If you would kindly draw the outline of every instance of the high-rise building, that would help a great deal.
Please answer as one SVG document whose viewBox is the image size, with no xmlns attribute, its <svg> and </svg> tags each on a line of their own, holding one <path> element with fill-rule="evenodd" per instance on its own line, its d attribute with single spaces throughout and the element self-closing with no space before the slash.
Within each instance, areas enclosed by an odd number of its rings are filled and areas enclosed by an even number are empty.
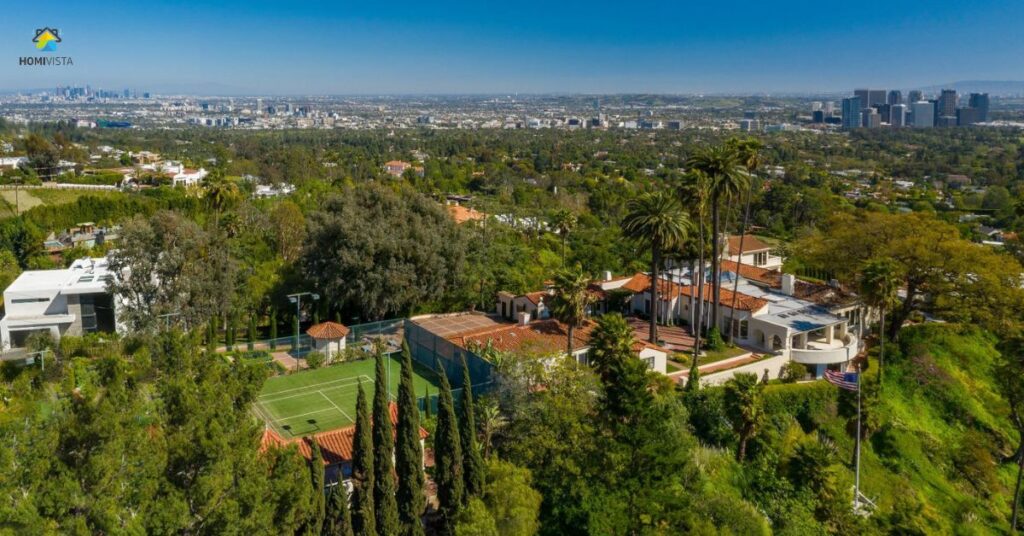
<svg viewBox="0 0 1024 536">
<path fill-rule="evenodd" d="M 861 99 L 861 104 L 863 108 L 871 108 L 877 104 L 886 104 L 886 90 L 862 89 L 856 89 L 853 94 Z"/>
<path fill-rule="evenodd" d="M 862 108 L 869 107 L 870 97 L 870 89 L 854 89 L 854 96 L 859 99 Z"/>
<path fill-rule="evenodd" d="M 908 102 L 912 104 L 923 100 L 923 93 L 919 90 L 911 90 L 908 94 Z"/>
<path fill-rule="evenodd" d="M 874 107 L 875 105 L 886 104 L 886 99 L 887 91 L 883 89 L 879 90 L 870 90 L 869 95 L 870 101 L 868 105 L 870 107 Z"/>
<path fill-rule="evenodd" d="M 988 93 L 971 93 L 969 97 L 969 106 L 977 110 L 977 122 L 987 122 L 989 119 L 989 97 Z"/>
<path fill-rule="evenodd" d="M 902 95 L 900 90 L 892 90 L 888 92 L 887 104 L 892 105 L 902 104 Z"/>
<path fill-rule="evenodd" d="M 980 116 L 979 109 L 971 107 L 957 108 L 957 125 L 966 126 L 980 122 Z"/>
<path fill-rule="evenodd" d="M 861 99 L 858 95 L 853 97 L 842 99 L 842 129 L 848 129 L 859 128 L 861 124 L 860 116 L 861 114 Z"/>
<path fill-rule="evenodd" d="M 913 113 L 913 126 L 916 128 L 930 128 L 934 126 L 935 122 L 935 104 L 930 101 L 916 101 L 911 106 Z"/>
<path fill-rule="evenodd" d="M 821 101 L 813 101 L 809 104 L 812 112 L 818 111 L 822 109 L 823 105 Z"/>
<path fill-rule="evenodd" d="M 942 90 L 938 100 L 937 111 L 937 117 L 956 117 L 957 101 L 957 94 L 955 90 L 951 89 Z"/>
<path fill-rule="evenodd" d="M 862 113 L 862 126 L 865 128 L 879 128 L 881 125 L 881 116 L 875 108 L 865 108 Z"/>
<path fill-rule="evenodd" d="M 825 112 L 826 116 L 830 116 L 833 115 L 834 111 L 834 102 L 832 101 L 826 101 L 823 105 L 823 111 Z"/>
<path fill-rule="evenodd" d="M 873 106 L 873 110 L 875 110 L 880 117 L 881 123 L 890 123 L 890 114 L 891 104 L 877 104 Z"/>
<path fill-rule="evenodd" d="M 897 128 L 906 126 L 906 114 L 907 106 L 903 104 L 894 104 L 890 106 L 889 113 L 890 114 L 889 123 L 892 127 Z"/>
<path fill-rule="evenodd" d="M 825 114 L 823 110 L 816 110 L 812 112 L 812 121 L 815 123 L 825 123 Z"/>
</svg>

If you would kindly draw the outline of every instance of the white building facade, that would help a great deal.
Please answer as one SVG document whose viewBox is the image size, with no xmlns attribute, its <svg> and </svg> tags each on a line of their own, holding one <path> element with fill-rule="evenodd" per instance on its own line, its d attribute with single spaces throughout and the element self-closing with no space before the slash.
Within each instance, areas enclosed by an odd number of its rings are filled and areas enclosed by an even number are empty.
<svg viewBox="0 0 1024 536">
<path fill-rule="evenodd" d="M 23 272 L 4 292 L 4 315 L 0 322 L 0 346 L 5 351 L 24 347 L 27 340 L 33 333 L 46 332 L 56 341 L 65 335 L 79 336 L 90 332 L 115 332 L 118 328 L 115 301 L 107 285 L 113 278 L 105 258 L 83 258 L 74 262 L 70 268 L 53 270 L 35 270 Z"/>
</svg>

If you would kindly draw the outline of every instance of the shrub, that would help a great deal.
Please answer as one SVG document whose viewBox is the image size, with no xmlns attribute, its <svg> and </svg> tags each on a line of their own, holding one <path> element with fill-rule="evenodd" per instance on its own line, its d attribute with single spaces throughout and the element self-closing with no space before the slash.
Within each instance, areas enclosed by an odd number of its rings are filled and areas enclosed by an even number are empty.
<svg viewBox="0 0 1024 536">
<path fill-rule="evenodd" d="M 794 383 L 805 378 L 808 374 L 808 370 L 806 366 L 802 364 L 789 360 L 783 368 L 780 378 L 783 383 Z"/>
<path fill-rule="evenodd" d="M 714 351 L 718 351 L 723 349 L 725 345 L 720 333 L 717 327 L 712 327 L 708 332 L 705 347 L 710 350 Z"/>
<path fill-rule="evenodd" d="M 309 368 L 314 369 L 319 368 L 324 365 L 326 360 L 324 355 L 321 352 L 314 351 L 309 353 L 304 357 Z"/>
</svg>

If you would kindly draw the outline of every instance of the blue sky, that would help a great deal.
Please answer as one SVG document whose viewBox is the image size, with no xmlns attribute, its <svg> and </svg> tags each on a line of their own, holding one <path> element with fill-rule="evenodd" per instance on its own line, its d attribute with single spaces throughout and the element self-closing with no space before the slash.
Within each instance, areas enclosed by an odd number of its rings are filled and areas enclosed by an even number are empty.
<svg viewBox="0 0 1024 536">
<path fill-rule="evenodd" d="M 210 93 L 319 94 L 569 92 L 592 93 L 653 92 L 658 93 L 844 91 L 860 86 L 909 88 L 967 79 L 1024 80 L 1024 0 L 996 0 L 909 2 L 817 2 L 804 0 L 631 2 L 583 1 L 462 2 L 236 1 L 157 1 L 121 2 L 20 2 L 0 19 L 0 89 L 32 88 L 71 84 L 165 90 L 175 88 Z M 35 27 L 58 27 L 63 40 L 57 53 L 74 59 L 71 67 L 27 67 L 17 65 L 18 56 L 37 55 L 31 40 Z"/>
</svg>

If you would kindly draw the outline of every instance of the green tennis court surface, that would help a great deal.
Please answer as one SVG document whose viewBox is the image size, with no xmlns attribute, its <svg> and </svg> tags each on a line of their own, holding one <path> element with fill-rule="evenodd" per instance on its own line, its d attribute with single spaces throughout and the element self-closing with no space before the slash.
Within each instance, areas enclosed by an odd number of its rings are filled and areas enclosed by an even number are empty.
<svg viewBox="0 0 1024 536">
<path fill-rule="evenodd" d="M 301 436 L 348 426 L 355 422 L 357 392 L 360 382 L 366 392 L 368 403 L 372 403 L 374 392 L 375 361 L 368 359 L 329 366 L 288 375 L 274 377 L 267 380 L 256 402 L 256 412 L 285 438 Z M 436 375 L 428 369 L 415 365 L 414 372 L 414 385 L 417 396 L 422 397 L 428 384 L 433 395 L 437 392 Z M 391 399 L 396 400 L 400 374 L 400 360 L 389 357 Z"/>
</svg>

